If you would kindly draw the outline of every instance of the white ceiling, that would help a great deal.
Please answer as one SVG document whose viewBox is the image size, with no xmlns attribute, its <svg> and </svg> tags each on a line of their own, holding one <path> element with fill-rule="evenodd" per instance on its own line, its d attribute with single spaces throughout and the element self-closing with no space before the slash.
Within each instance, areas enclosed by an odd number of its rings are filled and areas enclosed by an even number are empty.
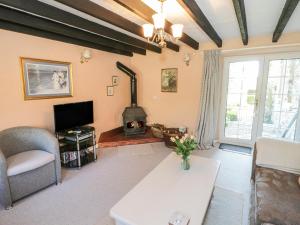
<svg viewBox="0 0 300 225">
<path fill-rule="evenodd" d="M 245 4 L 248 30 L 250 41 L 252 37 L 267 35 L 271 35 L 275 28 L 286 0 L 244 0 Z M 199 6 L 219 35 L 223 40 L 240 37 L 240 33 L 235 13 L 232 2 L 232 0 L 196 0 Z M 173 23 L 182 23 L 184 26 L 184 32 L 196 40 L 200 42 L 210 41 L 209 37 L 205 34 L 183 9 L 176 0 L 168 0 L 165 4 L 164 11 L 168 20 Z M 147 22 L 137 16 L 133 13 L 111 0 L 90 0 L 140 25 L 141 25 Z M 80 12 L 58 3 L 53 0 L 39 0 L 41 1 L 78 15 L 82 17 L 123 32 L 131 35 L 137 37 L 121 29 Z M 284 31 L 284 33 L 291 32 L 300 32 L 300 5 L 299 3 L 293 14 Z M 157 0 L 141 0 L 145 3 L 157 11 L 159 7 Z"/>
</svg>

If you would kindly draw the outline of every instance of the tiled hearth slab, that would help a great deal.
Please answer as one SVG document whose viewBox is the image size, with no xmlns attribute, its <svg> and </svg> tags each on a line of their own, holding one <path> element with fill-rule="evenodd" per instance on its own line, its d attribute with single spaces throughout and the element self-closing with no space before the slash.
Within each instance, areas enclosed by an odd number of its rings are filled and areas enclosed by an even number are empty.
<svg viewBox="0 0 300 225">
<path fill-rule="evenodd" d="M 125 136 L 123 129 L 123 127 L 119 127 L 109 131 L 104 132 L 100 135 L 99 142 L 99 147 L 103 148 L 108 147 L 114 147 L 128 145 L 144 144 L 146 143 L 161 142 L 164 140 L 153 136 L 151 131 L 150 128 L 147 128 L 146 132 L 144 135 L 130 136 Z"/>
</svg>

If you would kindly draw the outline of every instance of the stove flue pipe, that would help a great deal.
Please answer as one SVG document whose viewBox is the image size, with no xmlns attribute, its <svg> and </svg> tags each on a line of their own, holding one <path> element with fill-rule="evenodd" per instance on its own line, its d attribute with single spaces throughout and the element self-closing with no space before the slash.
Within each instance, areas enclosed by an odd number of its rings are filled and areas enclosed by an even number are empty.
<svg viewBox="0 0 300 225">
<path fill-rule="evenodd" d="M 136 73 L 135 73 L 130 69 L 121 63 L 119 62 L 117 62 L 116 65 L 118 69 L 119 69 L 129 76 L 131 81 L 131 106 L 137 106 L 137 85 L 136 76 L 135 78 Z"/>
</svg>

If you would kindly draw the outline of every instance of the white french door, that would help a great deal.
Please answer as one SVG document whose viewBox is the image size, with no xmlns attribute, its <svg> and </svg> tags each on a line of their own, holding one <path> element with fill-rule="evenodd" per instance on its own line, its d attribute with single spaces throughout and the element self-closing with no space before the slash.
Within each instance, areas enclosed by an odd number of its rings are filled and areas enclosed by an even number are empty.
<svg viewBox="0 0 300 225">
<path fill-rule="evenodd" d="M 274 55 L 265 57 L 266 72 L 266 76 L 264 76 L 263 83 L 264 88 L 262 93 L 262 97 L 261 101 L 264 103 L 260 112 L 258 132 L 259 136 L 275 138 L 283 138 L 283 139 L 300 141 L 300 115 L 299 111 L 300 101 L 300 54 L 288 54 L 286 55 Z"/>
<path fill-rule="evenodd" d="M 221 134 L 221 142 L 243 145 L 247 146 L 254 142 L 257 131 L 258 111 L 258 97 L 260 96 L 261 76 L 263 72 L 263 57 L 235 57 L 231 58 L 226 58 L 224 62 L 223 90 L 222 109 L 220 120 Z"/>
<path fill-rule="evenodd" d="M 253 145 L 258 136 L 277 138 L 282 138 L 292 140 L 300 140 L 300 115 L 299 111 L 300 99 L 300 55 L 292 54 L 282 55 L 277 55 L 242 57 L 237 57 L 225 58 L 224 63 L 223 97 L 221 106 L 222 108 L 220 118 L 220 136 L 221 142 L 249 146 Z"/>
</svg>

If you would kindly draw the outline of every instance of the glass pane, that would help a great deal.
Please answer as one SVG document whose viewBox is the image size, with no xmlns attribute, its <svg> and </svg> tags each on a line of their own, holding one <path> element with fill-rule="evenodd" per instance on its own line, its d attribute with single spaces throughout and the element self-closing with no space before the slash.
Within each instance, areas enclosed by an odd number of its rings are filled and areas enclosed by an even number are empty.
<svg viewBox="0 0 300 225">
<path fill-rule="evenodd" d="M 235 138 L 247 140 L 251 140 L 253 118 L 254 116 L 256 93 L 256 87 L 257 79 L 259 71 L 259 61 L 244 61 L 240 62 L 230 63 L 229 70 L 229 74 L 228 89 L 226 110 L 225 121 L 225 137 L 230 138 Z"/>
<path fill-rule="evenodd" d="M 293 140 L 295 135 L 299 109 L 300 89 L 300 79 L 299 75 L 300 69 L 300 59 L 289 59 L 287 60 L 274 60 L 270 62 L 270 66 L 269 70 L 266 97 L 264 116 L 263 125 L 263 131 L 262 135 L 266 137 L 283 138 Z"/>
<path fill-rule="evenodd" d="M 291 76 L 295 77 L 293 76 L 300 76 L 300 59 L 290 59 L 292 60 L 287 60 L 287 67 L 286 69 L 287 77 Z"/>
<path fill-rule="evenodd" d="M 284 94 L 293 95 L 299 95 L 300 93 L 300 77 L 296 77 L 296 76 L 294 77 L 286 77 L 284 84 Z"/>
<path fill-rule="evenodd" d="M 229 78 L 237 77 L 241 77 L 239 76 L 243 73 L 243 69 L 244 69 L 242 64 L 238 63 L 230 63 L 229 76 Z"/>
<path fill-rule="evenodd" d="M 283 95 L 273 94 L 275 95 L 270 94 L 270 92 L 267 92 L 265 107 L 265 112 L 273 112 L 271 111 L 279 112 L 281 109 L 282 105 L 282 101 Z"/>
<path fill-rule="evenodd" d="M 229 79 L 228 89 L 228 93 L 240 93 L 242 88 L 242 80 L 240 79 L 234 78 L 232 79 L 233 78 Z"/>
<path fill-rule="evenodd" d="M 299 96 L 287 95 L 283 95 L 282 102 L 281 112 L 292 113 L 297 113 L 298 111 L 299 100 Z"/>
<path fill-rule="evenodd" d="M 241 96 L 240 94 L 228 94 L 227 101 L 227 108 L 238 107 L 240 106 Z"/>
<path fill-rule="evenodd" d="M 284 85 L 284 79 L 280 77 L 273 78 L 271 77 L 268 79 L 267 92 L 273 94 L 278 94 L 282 93 Z"/>
<path fill-rule="evenodd" d="M 285 72 L 286 62 L 286 60 L 272 60 L 274 61 L 270 61 L 269 66 L 269 77 L 281 77 L 281 74 Z"/>
</svg>

